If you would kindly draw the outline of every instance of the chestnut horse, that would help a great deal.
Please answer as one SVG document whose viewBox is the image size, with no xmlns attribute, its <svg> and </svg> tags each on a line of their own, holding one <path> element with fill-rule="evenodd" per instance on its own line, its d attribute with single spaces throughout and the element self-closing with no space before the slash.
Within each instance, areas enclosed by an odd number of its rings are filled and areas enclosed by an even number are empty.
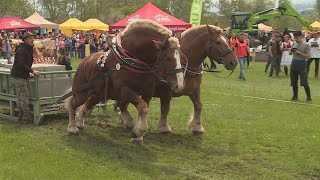
<svg viewBox="0 0 320 180">
<path fill-rule="evenodd" d="M 202 105 L 200 97 L 200 87 L 202 79 L 203 65 L 204 60 L 208 57 L 215 60 L 219 63 L 225 65 L 226 70 L 234 70 L 237 65 L 237 58 L 234 52 L 230 49 L 226 39 L 221 35 L 222 31 L 219 27 L 206 25 L 202 25 L 193 27 L 183 32 L 180 38 L 181 49 L 188 59 L 187 73 L 185 77 L 185 87 L 180 93 L 173 92 L 165 86 L 157 86 L 156 90 L 155 97 L 160 97 L 161 105 L 161 115 L 159 120 L 158 129 L 160 133 L 166 133 L 171 132 L 171 128 L 168 124 L 167 120 L 167 116 L 169 112 L 171 97 L 189 96 L 194 106 L 194 111 L 193 116 L 189 123 L 188 127 L 195 133 L 203 133 L 204 129 L 201 122 L 201 117 Z M 125 125 L 129 123 L 124 122 Z"/>
<path fill-rule="evenodd" d="M 95 53 L 87 57 L 79 66 L 73 80 L 72 90 L 80 89 L 84 84 L 91 83 L 90 87 L 75 94 L 67 100 L 65 105 L 69 113 L 69 120 L 68 131 L 71 133 L 78 133 L 79 129 L 84 127 L 84 114 L 95 105 L 103 100 L 111 99 L 116 100 L 121 104 L 131 103 L 138 109 L 138 120 L 137 124 L 131 123 L 133 137 L 132 141 L 137 142 L 142 142 L 144 134 L 147 130 L 147 118 L 149 103 L 154 93 L 156 85 L 163 76 L 173 91 L 178 92 L 183 89 L 184 83 L 184 75 L 181 67 L 180 58 L 182 54 L 179 48 L 179 39 L 172 37 L 172 32 L 167 28 L 157 23 L 147 20 L 137 20 L 128 25 L 121 35 L 121 43 L 113 41 L 112 50 L 105 53 Z M 76 116 L 75 111 L 80 105 L 83 105 Z M 125 120 L 125 115 L 122 116 Z M 121 109 L 125 108 L 120 106 Z"/>
</svg>

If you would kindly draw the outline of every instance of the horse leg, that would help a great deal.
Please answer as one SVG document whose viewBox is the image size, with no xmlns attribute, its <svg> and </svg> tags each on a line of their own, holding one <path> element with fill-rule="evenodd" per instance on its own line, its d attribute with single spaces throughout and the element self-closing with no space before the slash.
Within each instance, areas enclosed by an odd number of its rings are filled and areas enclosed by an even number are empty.
<svg viewBox="0 0 320 180">
<path fill-rule="evenodd" d="M 92 109 L 95 105 L 102 101 L 102 99 L 97 96 L 94 95 L 94 96 L 89 97 L 89 98 L 82 106 L 78 113 L 75 117 L 76 123 L 77 128 L 82 129 L 84 128 L 84 118 L 87 112 Z"/>
<path fill-rule="evenodd" d="M 189 96 L 192 101 L 194 105 L 194 111 L 193 118 L 189 121 L 188 126 L 192 131 L 195 134 L 201 134 L 205 132 L 205 131 L 201 123 L 201 117 L 202 105 L 200 97 L 200 88 L 196 88 L 198 89 L 190 96 Z"/>
<path fill-rule="evenodd" d="M 132 131 L 132 137 L 131 142 L 140 144 L 141 143 L 143 142 L 143 137 L 145 134 L 148 128 L 147 120 L 147 116 L 149 111 L 149 103 L 152 97 L 153 96 L 143 96 L 141 99 L 138 95 L 138 99 L 136 99 L 137 104 L 135 105 L 138 110 L 139 114 L 138 116 L 138 120 Z"/>
<path fill-rule="evenodd" d="M 162 95 L 163 92 L 162 91 L 160 97 L 161 109 L 161 113 L 158 126 L 158 131 L 161 133 L 170 133 L 172 130 L 170 126 L 168 125 L 167 118 L 169 111 L 170 107 L 170 103 L 171 97 L 170 95 Z"/>
<path fill-rule="evenodd" d="M 67 129 L 69 133 L 73 134 L 77 134 L 79 131 L 79 130 L 76 125 L 75 116 L 76 113 L 75 112 L 77 108 L 85 102 L 87 98 L 84 92 L 80 94 L 74 95 L 74 96 L 67 99 L 65 106 L 66 109 L 69 113 L 69 122 L 68 127 Z"/>
<path fill-rule="evenodd" d="M 138 120 L 134 127 L 133 128 L 132 133 L 132 137 L 131 142 L 136 143 L 140 143 L 143 141 L 143 137 L 148 128 L 147 123 L 147 116 L 149 109 L 148 104 L 136 93 L 130 89 L 126 87 L 124 87 L 121 92 L 122 101 L 126 101 L 130 102 L 137 108 L 138 112 Z"/>
<path fill-rule="evenodd" d="M 118 101 L 115 100 L 114 103 L 113 107 L 115 112 L 119 112 L 119 106 Z"/>
<path fill-rule="evenodd" d="M 134 122 L 132 117 L 130 113 L 128 111 L 128 107 L 129 103 L 128 102 L 118 101 L 117 102 L 119 105 L 121 111 L 121 115 L 124 128 L 127 129 L 131 129 L 135 126 L 135 122 Z"/>
</svg>

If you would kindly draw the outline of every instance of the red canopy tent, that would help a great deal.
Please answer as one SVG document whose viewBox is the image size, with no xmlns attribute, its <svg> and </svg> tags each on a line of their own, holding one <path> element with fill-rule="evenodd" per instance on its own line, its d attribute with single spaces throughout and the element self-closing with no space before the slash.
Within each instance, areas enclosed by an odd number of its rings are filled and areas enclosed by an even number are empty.
<svg viewBox="0 0 320 180">
<path fill-rule="evenodd" d="M 0 30 L 13 31 L 18 29 L 22 29 L 29 30 L 39 29 L 39 27 L 24 20 L 13 16 L 2 16 L 4 17 L 0 17 Z"/>
<path fill-rule="evenodd" d="M 191 24 L 188 23 L 176 18 L 173 16 L 161 10 L 150 2 L 147 3 L 147 4 L 137 11 L 123 19 L 109 26 L 109 31 L 114 34 L 116 30 L 121 31 L 131 22 L 137 19 L 147 19 L 155 21 L 165 26 L 175 32 L 181 32 L 191 27 Z"/>
</svg>

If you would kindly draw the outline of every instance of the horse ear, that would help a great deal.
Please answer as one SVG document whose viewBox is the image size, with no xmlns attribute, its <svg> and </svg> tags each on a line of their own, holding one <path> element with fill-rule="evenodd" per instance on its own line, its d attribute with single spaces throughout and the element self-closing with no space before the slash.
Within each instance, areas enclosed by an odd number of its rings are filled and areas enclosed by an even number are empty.
<svg viewBox="0 0 320 180">
<path fill-rule="evenodd" d="M 175 36 L 180 42 L 181 39 L 181 33 L 177 33 Z"/>
<path fill-rule="evenodd" d="M 157 49 L 161 49 L 163 46 L 163 42 L 154 40 L 153 41 L 154 44 Z"/>
<path fill-rule="evenodd" d="M 207 24 L 206 25 L 207 29 L 209 33 L 209 34 L 213 35 L 214 33 L 214 31 L 212 27 Z"/>
</svg>

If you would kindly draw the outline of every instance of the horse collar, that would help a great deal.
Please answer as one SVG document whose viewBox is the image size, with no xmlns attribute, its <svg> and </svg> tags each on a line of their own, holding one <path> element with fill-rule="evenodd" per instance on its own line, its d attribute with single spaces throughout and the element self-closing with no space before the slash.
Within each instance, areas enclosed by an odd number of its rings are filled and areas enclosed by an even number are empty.
<svg viewBox="0 0 320 180">
<path fill-rule="evenodd" d="M 121 47 L 121 43 L 119 43 L 119 39 L 117 36 L 113 38 L 112 43 L 112 51 L 115 56 L 115 58 L 118 62 L 115 68 L 117 70 L 119 70 L 123 68 L 129 71 L 133 72 L 146 74 L 155 72 L 156 70 L 156 66 L 148 64 L 136 58 L 124 49 Z"/>
</svg>

